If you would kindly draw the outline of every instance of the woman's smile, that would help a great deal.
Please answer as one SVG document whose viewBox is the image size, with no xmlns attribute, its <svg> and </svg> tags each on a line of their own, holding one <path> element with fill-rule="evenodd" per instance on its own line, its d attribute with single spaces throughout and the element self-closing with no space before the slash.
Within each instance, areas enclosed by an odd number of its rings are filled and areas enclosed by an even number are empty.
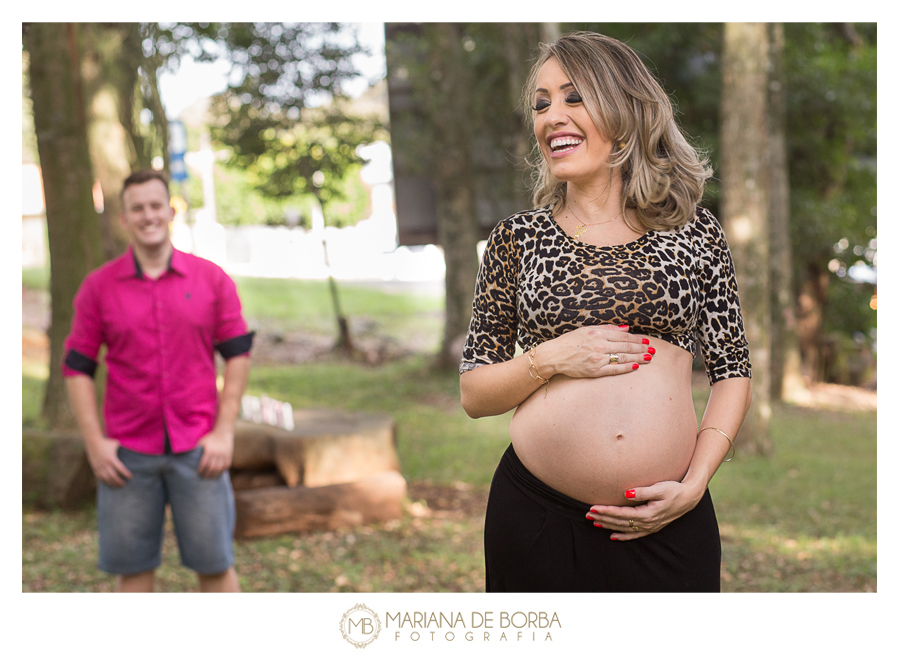
<svg viewBox="0 0 900 658">
<path fill-rule="evenodd" d="M 573 152 L 584 142 L 584 138 L 579 135 L 571 133 L 554 133 L 547 139 L 551 157 L 561 157 L 569 154 Z"/>
</svg>

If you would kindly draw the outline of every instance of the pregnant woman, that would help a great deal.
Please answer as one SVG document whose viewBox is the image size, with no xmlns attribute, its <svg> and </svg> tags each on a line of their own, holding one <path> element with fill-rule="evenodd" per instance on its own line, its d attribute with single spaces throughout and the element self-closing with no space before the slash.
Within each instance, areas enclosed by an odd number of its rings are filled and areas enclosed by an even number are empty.
<svg viewBox="0 0 900 658">
<path fill-rule="evenodd" d="M 709 171 L 677 127 L 667 94 L 633 51 L 619 41 L 594 33 L 575 33 L 543 47 L 525 90 L 536 139 L 535 208 L 500 221 L 490 236 L 478 275 L 471 323 L 460 369 L 461 403 L 471 417 L 498 415 L 516 408 L 510 427 L 511 443 L 498 466 L 491 487 L 485 526 L 487 591 L 720 591 L 721 548 L 717 523 L 707 485 L 731 448 L 750 404 L 750 364 L 730 252 L 717 219 L 698 206 Z M 712 390 L 699 430 L 691 397 L 691 365 L 699 344 Z"/>
</svg>

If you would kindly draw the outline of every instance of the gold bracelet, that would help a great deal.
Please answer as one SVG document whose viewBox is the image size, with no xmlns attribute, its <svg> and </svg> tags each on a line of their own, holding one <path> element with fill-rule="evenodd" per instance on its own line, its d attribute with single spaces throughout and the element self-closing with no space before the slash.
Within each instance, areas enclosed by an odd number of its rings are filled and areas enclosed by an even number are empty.
<svg viewBox="0 0 900 658">
<path fill-rule="evenodd" d="M 727 458 L 723 460 L 723 464 L 725 462 L 731 461 L 735 453 L 735 446 L 734 442 L 726 433 L 719 429 L 714 427 L 706 427 L 700 429 L 697 434 L 698 438 L 701 432 L 707 430 L 711 430 L 716 431 L 723 435 L 729 441 L 730 445 L 730 451 L 732 456 Z"/>
<path fill-rule="evenodd" d="M 549 391 L 550 380 L 543 378 L 539 373 L 535 365 L 534 360 L 536 353 L 536 346 L 530 350 L 527 355 L 530 363 L 529 373 L 532 379 L 540 380 L 542 382 L 541 386 L 545 386 L 545 390 L 544 397 L 546 397 Z"/>
</svg>

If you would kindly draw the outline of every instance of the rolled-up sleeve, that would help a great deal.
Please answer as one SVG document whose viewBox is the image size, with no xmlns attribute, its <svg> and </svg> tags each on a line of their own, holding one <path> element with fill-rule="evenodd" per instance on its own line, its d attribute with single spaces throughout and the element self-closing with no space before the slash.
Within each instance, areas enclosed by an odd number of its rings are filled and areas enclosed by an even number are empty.
<svg viewBox="0 0 900 658">
<path fill-rule="evenodd" d="M 217 297 L 216 305 L 217 311 L 215 337 L 215 348 L 225 360 L 238 356 L 249 354 L 251 350 L 255 332 L 248 332 L 246 322 L 242 314 L 241 304 L 234 281 L 224 271 L 218 270 Z"/>
<path fill-rule="evenodd" d="M 504 221 L 494 228 L 489 237 L 477 276 L 472 315 L 460 367 L 460 374 L 482 365 L 492 364 L 510 360 L 515 354 L 518 325 L 516 302 L 519 254 L 512 231 Z"/>
<path fill-rule="evenodd" d="M 62 366 L 63 375 L 67 377 L 82 375 L 93 377 L 96 369 L 99 350 L 105 339 L 101 312 L 100 299 L 95 277 L 89 275 L 82 284 L 75 296 L 73 304 L 74 313 L 71 331 L 64 342 L 64 356 Z"/>
<path fill-rule="evenodd" d="M 702 248 L 700 256 L 703 297 L 698 324 L 698 334 L 705 361 L 706 371 L 710 384 L 730 378 L 751 376 L 748 342 L 745 333 L 733 260 L 724 232 L 716 219 L 704 211 L 701 221 L 702 231 L 700 237 Z"/>
</svg>

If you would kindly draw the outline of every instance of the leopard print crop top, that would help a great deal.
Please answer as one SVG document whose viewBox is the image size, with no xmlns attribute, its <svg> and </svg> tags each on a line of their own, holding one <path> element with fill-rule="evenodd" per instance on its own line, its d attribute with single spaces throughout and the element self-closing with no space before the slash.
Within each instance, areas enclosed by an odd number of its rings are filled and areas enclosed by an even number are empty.
<svg viewBox="0 0 900 658">
<path fill-rule="evenodd" d="M 595 246 L 575 241 L 554 221 L 550 207 L 517 213 L 498 224 L 490 235 L 478 274 L 471 320 L 459 374 L 477 367 L 509 360 L 515 356 L 516 342 L 525 350 L 585 325 L 628 324 L 634 333 L 663 339 L 696 355 L 699 339 L 710 384 L 733 377 L 750 377 L 750 363 L 731 254 L 721 227 L 711 212 L 698 207 L 694 218 L 683 227 L 666 231 L 651 230 L 625 245 Z"/>
</svg>

